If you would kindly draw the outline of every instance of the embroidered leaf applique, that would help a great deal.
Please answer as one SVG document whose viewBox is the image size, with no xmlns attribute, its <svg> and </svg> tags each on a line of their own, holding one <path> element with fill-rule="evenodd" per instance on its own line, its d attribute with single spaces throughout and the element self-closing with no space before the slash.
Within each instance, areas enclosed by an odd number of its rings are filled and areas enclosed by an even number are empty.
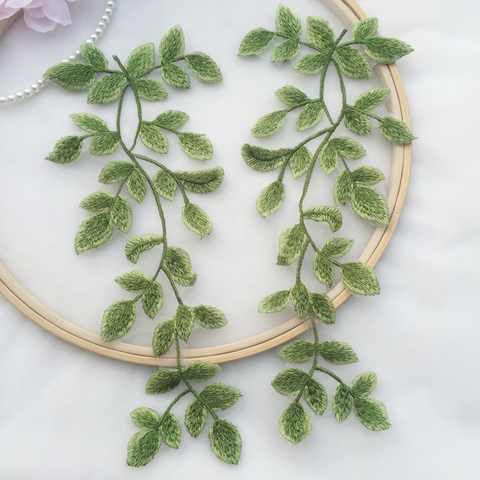
<svg viewBox="0 0 480 480">
<path fill-rule="evenodd" d="M 161 442 L 159 432 L 151 429 L 143 429 L 133 435 L 128 444 L 127 465 L 134 467 L 145 466 L 154 458 L 160 447 Z"/>
<path fill-rule="evenodd" d="M 323 415 L 326 409 L 328 403 L 326 390 L 322 384 L 311 377 L 308 381 L 303 392 L 303 397 L 305 401 L 315 414 L 319 415 Z"/>
<path fill-rule="evenodd" d="M 52 81 L 62 87 L 70 91 L 74 92 L 88 89 L 95 81 L 96 77 L 96 70 L 90 65 L 78 63 L 61 63 L 51 67 L 45 72 L 44 77 Z"/>
<path fill-rule="evenodd" d="M 103 316 L 101 327 L 101 337 L 104 342 L 109 342 L 122 337 L 130 330 L 134 323 L 136 318 L 135 308 L 135 304 L 133 301 L 121 300 L 110 305 L 106 310 Z"/>
<path fill-rule="evenodd" d="M 227 320 L 224 314 L 217 308 L 207 305 L 199 305 L 193 309 L 195 320 L 201 327 L 209 329 L 215 329 L 223 327 L 227 324 Z"/>
<path fill-rule="evenodd" d="M 171 320 L 167 320 L 159 324 L 154 331 L 152 343 L 154 353 L 156 356 L 160 356 L 167 352 L 173 344 L 175 336 L 175 323 L 173 319 Z"/>
<path fill-rule="evenodd" d="M 256 206 L 259 214 L 263 217 L 265 217 L 271 214 L 280 208 L 284 201 L 285 197 L 286 191 L 285 187 L 283 183 L 277 180 L 262 190 L 258 198 Z"/>
<path fill-rule="evenodd" d="M 238 464 L 241 454 L 242 441 L 239 433 L 237 427 L 227 420 L 219 419 L 216 418 L 209 432 L 209 439 L 212 452 L 221 460 L 230 464 Z"/>
<path fill-rule="evenodd" d="M 195 438 L 201 433 L 205 426 L 207 422 L 208 416 L 208 411 L 202 402 L 195 398 L 189 405 L 186 410 L 185 417 L 185 425 L 190 435 Z"/>
<path fill-rule="evenodd" d="M 261 313 L 271 313 L 278 312 L 282 310 L 287 307 L 290 301 L 290 290 L 284 290 L 282 291 L 276 292 L 262 299 L 257 310 Z"/>
<path fill-rule="evenodd" d="M 81 137 L 74 135 L 63 137 L 57 142 L 52 152 L 46 156 L 46 160 L 61 164 L 71 163 L 78 158 L 81 152 L 82 148 L 82 141 Z"/>
<path fill-rule="evenodd" d="M 292 342 L 286 345 L 279 351 L 278 355 L 283 358 L 287 361 L 293 363 L 303 363 L 307 361 L 314 356 L 315 352 L 315 344 L 305 339 L 300 339 Z"/>
<path fill-rule="evenodd" d="M 287 407 L 282 414 L 279 421 L 279 429 L 283 437 L 295 445 L 302 441 L 311 434 L 312 427 L 310 418 L 304 407 L 297 402 L 294 402 Z"/>
</svg>

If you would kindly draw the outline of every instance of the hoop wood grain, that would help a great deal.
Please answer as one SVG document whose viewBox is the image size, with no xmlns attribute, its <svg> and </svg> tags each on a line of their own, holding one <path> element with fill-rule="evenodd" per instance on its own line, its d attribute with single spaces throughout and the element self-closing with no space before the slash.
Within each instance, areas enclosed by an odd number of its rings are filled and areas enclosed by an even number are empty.
<svg viewBox="0 0 480 480">
<path fill-rule="evenodd" d="M 156 366 L 176 366 L 175 352 L 169 352 L 161 357 L 155 357 L 151 348 L 118 342 L 104 343 L 100 336 L 74 325 L 51 311 L 20 285 L 4 266 L 0 262 L 0 293 L 20 311 L 40 326 L 63 340 L 89 351 L 115 359 L 140 364 Z M 221 363 L 239 359 L 259 353 L 278 346 L 294 338 L 311 327 L 311 320 L 296 317 L 281 325 L 256 336 L 232 343 L 206 348 L 188 349 L 182 350 L 182 362 L 185 364 L 193 360 L 200 360 Z M 397 225 L 405 200 L 409 181 L 411 165 L 411 144 L 406 145 L 392 145 L 392 165 L 388 195 L 387 199 L 390 213 L 390 222 L 388 227 L 377 227 L 359 259 L 374 267 L 390 240 Z M 377 65 L 375 69 L 380 81 L 391 89 L 391 95 L 388 106 L 390 112 L 410 126 L 410 119 L 407 99 L 399 73 L 395 64 L 389 65 Z M 322 0 L 348 28 L 352 28 L 359 20 L 367 16 L 354 0 Z M 339 282 L 328 294 L 336 308 L 350 296 L 343 282 Z"/>
</svg>

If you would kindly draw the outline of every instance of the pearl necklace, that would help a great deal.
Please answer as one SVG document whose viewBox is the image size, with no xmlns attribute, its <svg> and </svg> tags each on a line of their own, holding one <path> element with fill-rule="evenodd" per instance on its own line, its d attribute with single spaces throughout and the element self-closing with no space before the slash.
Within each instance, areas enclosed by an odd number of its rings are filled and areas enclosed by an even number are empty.
<svg viewBox="0 0 480 480">
<path fill-rule="evenodd" d="M 49 81 L 42 77 L 30 86 L 30 87 L 11 95 L 5 96 L 0 96 L 0 105 L 4 105 L 8 103 L 15 103 L 17 100 L 20 101 L 30 97 L 42 90 Z M 115 7 L 115 1 L 108 1 L 107 6 L 94 32 L 84 43 L 92 45 L 102 36 L 106 27 L 109 22 Z M 62 60 L 62 62 L 75 62 L 80 56 L 80 51 L 78 48 L 74 53 L 68 56 L 68 58 Z"/>
</svg>

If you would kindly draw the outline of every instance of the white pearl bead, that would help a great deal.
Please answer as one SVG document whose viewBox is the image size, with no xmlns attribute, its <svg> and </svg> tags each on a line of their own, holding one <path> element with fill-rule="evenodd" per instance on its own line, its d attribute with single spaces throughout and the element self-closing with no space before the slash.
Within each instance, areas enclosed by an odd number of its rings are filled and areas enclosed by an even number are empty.
<svg viewBox="0 0 480 480">
<path fill-rule="evenodd" d="M 31 89 L 29 88 L 24 89 L 24 92 L 23 92 L 26 97 L 30 97 L 33 93 Z"/>
<path fill-rule="evenodd" d="M 9 95 L 7 98 L 10 103 L 14 103 L 16 101 L 16 97 L 13 95 Z"/>
<path fill-rule="evenodd" d="M 104 21 L 102 21 L 98 22 L 98 24 L 99 28 L 103 30 L 104 28 L 105 30 L 106 24 Z"/>
<path fill-rule="evenodd" d="M 111 9 L 115 8 L 115 2 L 113 1 L 108 1 L 107 3 L 108 7 L 112 8 Z"/>
<path fill-rule="evenodd" d="M 37 80 L 37 83 L 40 88 L 43 88 L 45 85 L 45 80 L 42 78 L 41 78 Z"/>
<path fill-rule="evenodd" d="M 34 93 L 38 92 L 39 91 L 39 87 L 38 84 L 35 83 L 31 85 L 31 88 Z"/>
<path fill-rule="evenodd" d="M 107 24 L 110 20 L 109 16 L 105 15 L 104 14 L 101 18 L 104 23 Z"/>
<path fill-rule="evenodd" d="M 74 54 L 71 55 L 70 54 L 68 58 L 70 62 L 74 62 L 76 59 L 76 55 Z"/>
<path fill-rule="evenodd" d="M 19 100 L 23 100 L 25 96 L 23 92 L 17 92 L 15 95 L 16 99 Z"/>
<path fill-rule="evenodd" d="M 105 10 L 105 14 L 110 17 L 113 13 L 113 10 L 110 8 L 106 8 Z"/>
<path fill-rule="evenodd" d="M 6 104 L 7 102 L 8 101 L 6 97 L 0 97 L 0 104 Z"/>
<path fill-rule="evenodd" d="M 97 37 L 101 37 L 103 34 L 103 30 L 100 28 L 96 28 L 95 31 L 95 35 L 96 33 Z"/>
<path fill-rule="evenodd" d="M 95 34 L 93 34 L 90 36 L 93 42 L 96 42 L 98 40 L 98 36 Z"/>
<path fill-rule="evenodd" d="M 62 59 L 62 63 L 67 63 L 70 61 L 67 59 Z"/>
<path fill-rule="evenodd" d="M 76 49 L 78 50 L 74 50 L 76 51 L 74 52 L 77 57 L 81 55 L 81 53 L 79 49 Z"/>
<path fill-rule="evenodd" d="M 93 40 L 90 38 L 86 40 L 85 43 L 91 45 L 93 45 L 94 41 L 93 43 Z"/>
</svg>

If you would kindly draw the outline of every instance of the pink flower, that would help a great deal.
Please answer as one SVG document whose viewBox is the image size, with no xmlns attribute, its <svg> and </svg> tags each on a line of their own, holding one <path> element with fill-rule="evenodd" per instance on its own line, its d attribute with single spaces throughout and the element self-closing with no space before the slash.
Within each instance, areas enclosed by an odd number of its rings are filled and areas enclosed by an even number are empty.
<svg viewBox="0 0 480 480">
<path fill-rule="evenodd" d="M 53 30 L 57 24 L 66 25 L 72 23 L 67 2 L 78 1 L 76 0 L 0 0 L 0 20 L 10 17 L 23 8 L 24 14 L 24 19 L 28 27 L 38 32 L 45 32 Z"/>
</svg>

